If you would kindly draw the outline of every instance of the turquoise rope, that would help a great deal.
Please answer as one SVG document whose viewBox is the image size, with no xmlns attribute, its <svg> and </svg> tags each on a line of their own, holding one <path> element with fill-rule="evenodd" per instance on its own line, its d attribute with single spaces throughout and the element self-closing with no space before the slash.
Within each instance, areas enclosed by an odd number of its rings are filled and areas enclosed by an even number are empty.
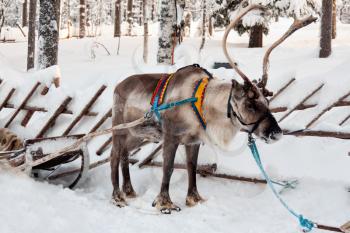
<svg viewBox="0 0 350 233">
<path fill-rule="evenodd" d="M 276 197 L 280 202 L 292 215 L 296 217 L 299 221 L 300 226 L 303 228 L 304 232 L 310 232 L 315 226 L 315 224 L 311 221 L 301 215 L 297 213 L 289 207 L 286 203 L 280 196 L 274 187 L 273 182 L 269 177 L 263 167 L 257 147 L 255 143 L 255 141 L 251 134 L 249 134 L 248 141 L 248 145 L 257 164 L 260 170 L 267 182 L 267 183 Z"/>
<path fill-rule="evenodd" d="M 156 115 L 159 121 L 161 120 L 160 111 L 166 110 L 174 107 L 182 105 L 188 103 L 192 103 L 197 101 L 197 98 L 195 97 L 188 98 L 183 100 L 173 102 L 161 104 L 160 106 L 157 105 L 159 97 L 157 96 L 154 101 L 154 105 L 151 110 L 152 113 L 153 111 Z"/>
</svg>

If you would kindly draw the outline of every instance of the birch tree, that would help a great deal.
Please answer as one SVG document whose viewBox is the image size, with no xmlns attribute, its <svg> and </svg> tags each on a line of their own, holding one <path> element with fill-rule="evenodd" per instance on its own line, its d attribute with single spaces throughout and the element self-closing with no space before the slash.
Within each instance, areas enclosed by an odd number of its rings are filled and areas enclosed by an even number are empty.
<svg viewBox="0 0 350 233">
<path fill-rule="evenodd" d="M 160 5 L 160 27 L 158 41 L 158 46 L 157 59 L 158 63 L 171 64 L 172 62 L 173 38 L 175 34 L 174 30 L 176 25 L 176 11 L 175 0 L 161 0 Z"/>
<path fill-rule="evenodd" d="M 57 7 L 57 0 L 40 0 L 39 21 L 39 26 L 38 31 L 39 35 L 38 44 L 39 45 L 38 52 L 38 69 L 44 69 L 53 65 L 57 65 L 58 47 L 58 34 Z"/>
</svg>

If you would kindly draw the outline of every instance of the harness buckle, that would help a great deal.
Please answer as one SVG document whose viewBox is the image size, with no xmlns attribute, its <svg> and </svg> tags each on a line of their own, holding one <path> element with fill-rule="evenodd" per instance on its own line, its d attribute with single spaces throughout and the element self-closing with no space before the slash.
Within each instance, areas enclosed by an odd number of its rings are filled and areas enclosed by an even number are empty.
<svg viewBox="0 0 350 233">
<path fill-rule="evenodd" d="M 148 111 L 144 114 L 144 118 L 147 119 L 151 119 L 152 118 L 154 113 L 153 109 L 152 109 Z"/>
</svg>

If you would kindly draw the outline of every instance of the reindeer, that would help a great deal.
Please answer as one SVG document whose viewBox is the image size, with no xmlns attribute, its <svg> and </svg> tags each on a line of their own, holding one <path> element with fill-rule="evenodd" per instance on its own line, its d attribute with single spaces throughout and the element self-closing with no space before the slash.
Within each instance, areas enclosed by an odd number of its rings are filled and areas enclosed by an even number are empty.
<svg viewBox="0 0 350 233">
<path fill-rule="evenodd" d="M 229 82 L 211 78 L 209 73 L 204 69 L 195 65 L 184 67 L 175 72 L 168 83 L 165 98 L 166 102 L 180 101 L 191 96 L 194 92 L 193 86 L 201 80 L 207 79 L 208 81 L 203 98 L 201 108 L 202 117 L 205 118 L 205 126 L 201 122 L 190 104 L 183 104 L 159 113 L 160 120 L 153 114 L 152 118 L 142 124 L 126 130 L 113 132 L 113 146 L 111 154 L 111 176 L 113 187 L 112 197 L 118 207 L 126 205 L 125 196 L 131 198 L 136 196 L 130 178 L 128 156 L 130 152 L 149 142 L 163 142 L 163 174 L 160 192 L 152 204 L 163 213 L 170 213 L 174 210 L 180 211 L 179 207 L 172 202 L 169 193 L 170 180 L 174 167 L 174 158 L 179 145 L 184 145 L 186 152 L 186 160 L 188 175 L 188 187 L 186 201 L 186 206 L 193 206 L 205 200 L 199 194 L 196 183 L 196 173 L 199 148 L 201 143 L 209 143 L 224 149 L 241 129 L 251 133 L 268 143 L 281 139 L 282 131 L 269 109 L 269 102 L 267 98 L 273 94 L 266 89 L 269 54 L 273 48 L 277 47 L 281 42 L 297 29 L 305 25 L 305 20 L 294 23 L 285 35 L 268 49 L 264 59 L 264 75 L 258 84 L 254 83 L 241 71 L 232 58 L 228 55 L 226 42 L 229 32 L 245 14 L 254 9 L 263 9 L 258 5 L 253 5 L 246 8 L 227 28 L 223 40 L 223 46 L 224 52 L 230 64 L 243 80 L 243 84 L 233 80 Z M 119 124 L 133 121 L 143 116 L 151 107 L 149 102 L 161 79 L 169 74 L 142 74 L 129 77 L 115 87 L 112 120 L 114 126 Z M 122 190 L 119 186 L 119 163 L 121 167 L 123 179 Z"/>
</svg>

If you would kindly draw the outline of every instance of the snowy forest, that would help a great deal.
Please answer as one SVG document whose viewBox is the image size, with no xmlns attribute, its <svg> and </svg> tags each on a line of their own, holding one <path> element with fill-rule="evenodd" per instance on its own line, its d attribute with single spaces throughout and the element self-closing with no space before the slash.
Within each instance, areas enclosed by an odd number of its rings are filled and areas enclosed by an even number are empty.
<svg viewBox="0 0 350 233">
<path fill-rule="evenodd" d="M 350 0 L 0 0 L 0 233 L 60 233 L 161 232 L 258 233 L 333 232 L 350 233 Z"/>
</svg>

